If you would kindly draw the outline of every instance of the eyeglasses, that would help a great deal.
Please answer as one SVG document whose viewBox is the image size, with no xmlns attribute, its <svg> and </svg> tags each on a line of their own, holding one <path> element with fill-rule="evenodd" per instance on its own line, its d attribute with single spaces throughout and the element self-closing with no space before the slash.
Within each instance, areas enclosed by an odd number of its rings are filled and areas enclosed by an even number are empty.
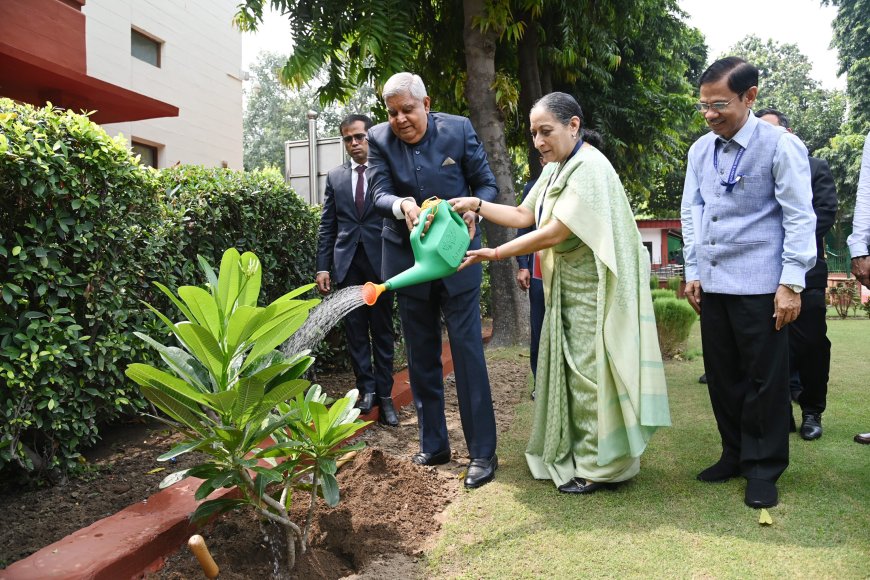
<svg viewBox="0 0 870 580">
<path fill-rule="evenodd" d="M 353 141 L 357 141 L 362 142 L 366 140 L 367 136 L 365 133 L 361 133 L 357 134 L 349 135 L 343 137 L 342 139 L 344 142 L 349 144 Z"/>
<path fill-rule="evenodd" d="M 712 109 L 718 112 L 724 111 L 732 101 L 737 98 L 742 98 L 743 92 L 742 94 L 737 95 L 728 101 L 720 101 L 711 103 L 699 102 L 694 104 L 695 109 L 700 112 L 705 112 Z"/>
</svg>

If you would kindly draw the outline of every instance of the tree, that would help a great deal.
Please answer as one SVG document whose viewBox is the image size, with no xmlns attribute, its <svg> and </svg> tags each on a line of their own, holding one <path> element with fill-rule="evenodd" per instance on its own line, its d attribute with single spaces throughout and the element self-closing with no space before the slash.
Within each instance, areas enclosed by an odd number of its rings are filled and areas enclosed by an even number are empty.
<svg viewBox="0 0 870 580">
<path fill-rule="evenodd" d="M 284 141 L 306 139 L 308 135 L 308 110 L 318 111 L 317 127 L 320 136 L 339 135 L 339 123 L 347 114 L 354 113 L 370 114 L 376 102 L 373 88 L 369 85 L 363 85 L 353 93 L 346 104 L 321 106 L 315 85 L 307 84 L 297 89 L 290 89 L 280 81 L 279 72 L 287 61 L 287 55 L 265 52 L 260 54 L 251 68 L 252 82 L 250 88 L 245 90 L 246 104 L 243 121 L 244 166 L 247 171 L 272 166 L 284 168 Z"/>
<path fill-rule="evenodd" d="M 345 101 L 356 86 L 368 82 L 378 87 L 393 73 L 408 69 L 423 76 L 436 110 L 469 115 L 485 146 L 500 189 L 499 203 L 515 204 L 511 147 L 530 147 L 527 114 L 533 101 L 556 88 L 578 95 L 588 114 L 586 122 L 606 135 L 606 153 L 621 174 L 636 207 L 644 205 L 652 190 L 664 187 L 666 177 L 682 165 L 692 130 L 698 122 L 691 109 L 690 67 L 705 52 L 697 34 L 682 24 L 676 0 L 587 0 L 549 3 L 538 0 L 436 0 L 427 1 L 363 0 L 351 3 L 334 0 L 248 0 L 240 5 L 236 19 L 242 28 L 255 28 L 267 4 L 289 16 L 296 49 L 281 71 L 282 81 L 297 89 L 322 72 L 326 79 L 317 92 L 322 102 Z M 491 264 L 492 286 L 507 294 L 493 299 L 494 344 L 526 341 L 519 311 L 526 302 L 513 285 L 513 262 L 505 261 Z M 511 231 L 484 225 L 489 244 L 509 238 Z"/>
<path fill-rule="evenodd" d="M 789 117 L 793 131 L 804 141 L 811 154 L 816 150 L 827 145 L 831 138 L 836 135 L 845 117 L 845 96 L 840 90 L 824 90 L 818 82 L 810 77 L 811 63 L 795 44 L 780 44 L 772 40 L 763 41 L 751 34 L 729 49 L 729 54 L 739 56 L 756 66 L 759 70 L 759 94 L 757 108 L 775 108 Z"/>
<path fill-rule="evenodd" d="M 870 0 L 821 0 L 822 5 L 833 5 L 839 8 L 833 23 L 834 37 L 832 43 L 838 50 L 840 66 L 839 73 L 847 75 L 848 116 L 836 135 L 826 147 L 816 151 L 816 155 L 825 159 L 829 162 L 837 187 L 839 202 L 837 221 L 829 237 L 834 250 L 847 251 L 845 240 L 851 229 L 863 141 L 870 128 L 870 18 Z"/>
<path fill-rule="evenodd" d="M 840 66 L 839 74 L 847 73 L 847 92 L 850 103 L 850 132 L 858 134 L 866 134 L 870 127 L 870 17 L 870 0 L 821 0 L 822 5 L 833 5 L 838 7 L 838 13 L 833 22 L 834 37 L 832 43 L 838 49 Z"/>
</svg>

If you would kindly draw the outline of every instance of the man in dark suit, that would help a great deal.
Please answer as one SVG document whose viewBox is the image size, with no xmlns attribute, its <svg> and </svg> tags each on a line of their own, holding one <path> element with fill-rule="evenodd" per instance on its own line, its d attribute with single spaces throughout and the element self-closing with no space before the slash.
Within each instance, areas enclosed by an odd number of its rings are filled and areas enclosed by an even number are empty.
<svg viewBox="0 0 870 580">
<path fill-rule="evenodd" d="M 370 281 L 381 282 L 381 262 L 382 254 L 381 231 L 383 220 L 374 209 L 371 195 L 367 195 L 367 163 L 369 147 L 366 132 L 372 127 L 372 119 L 363 115 L 350 115 L 341 122 L 340 131 L 349 160 L 328 172 L 318 240 L 316 283 L 320 292 L 327 295 L 331 290 L 331 270 L 338 288 L 363 284 Z M 369 413 L 375 405 L 380 406 L 379 421 L 391 426 L 398 426 L 398 418 L 392 401 L 394 338 L 392 322 L 393 295 L 388 291 L 372 307 L 360 307 L 348 313 L 344 319 L 347 346 L 360 395 L 357 405 L 363 414 Z"/>
<path fill-rule="evenodd" d="M 390 120 L 369 130 L 370 185 L 377 210 L 385 217 L 383 231 L 383 278 L 387 279 L 411 267 L 414 260 L 408 233 L 417 223 L 423 201 L 432 196 L 447 199 L 472 195 L 487 201 L 494 201 L 498 191 L 481 142 L 467 118 L 430 112 L 430 100 L 420 76 L 399 72 L 384 84 L 383 96 Z M 441 315 L 445 318 L 450 341 L 462 427 L 471 460 L 464 483 L 467 488 L 476 488 L 492 480 L 497 467 L 496 448 L 496 427 L 482 340 L 479 302 L 482 267 L 475 265 L 443 279 L 396 290 L 407 351 L 411 386 L 417 411 L 420 434 L 420 451 L 411 460 L 418 465 L 434 465 L 450 462 L 451 454 L 444 411 L 444 389 L 441 360 Z M 462 216 L 470 226 L 472 250 L 481 247 L 480 236 L 474 227 L 474 211 Z"/>
<path fill-rule="evenodd" d="M 526 255 L 520 255 L 516 257 L 518 268 L 516 279 L 519 289 L 529 292 L 530 312 L 530 364 L 534 379 L 536 375 L 537 363 L 541 331 L 545 312 L 543 283 L 539 265 L 537 264 L 538 256 L 534 253 Z M 537 182 L 537 176 L 525 185 L 522 196 L 523 201 Z M 535 230 L 535 226 L 517 229 L 517 238 Z M 543 158 L 539 158 L 542 166 L 544 165 Z M 533 400 L 535 395 L 533 390 L 532 395 Z"/>
<path fill-rule="evenodd" d="M 800 315 L 789 327 L 790 372 L 798 386 L 792 393 L 801 408 L 803 419 L 799 434 L 805 440 L 815 440 L 822 436 L 821 414 L 825 411 L 831 352 L 831 343 L 827 337 L 826 314 L 827 306 L 825 294 L 828 277 L 824 238 L 834 223 L 838 205 L 835 183 L 827 161 L 813 157 L 809 157 L 811 175 L 812 203 L 817 220 L 815 233 L 816 237 L 817 257 L 815 265 L 807 274 Z M 757 117 L 772 124 L 780 126 L 791 132 L 788 117 L 774 109 L 762 109 L 755 113 Z"/>
</svg>

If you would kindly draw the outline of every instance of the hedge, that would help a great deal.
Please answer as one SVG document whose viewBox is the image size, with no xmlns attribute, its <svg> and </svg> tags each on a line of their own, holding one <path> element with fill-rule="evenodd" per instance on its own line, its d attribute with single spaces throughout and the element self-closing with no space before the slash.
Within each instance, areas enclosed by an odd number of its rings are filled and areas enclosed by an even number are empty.
<svg viewBox="0 0 870 580">
<path fill-rule="evenodd" d="M 145 407 L 144 399 L 121 372 L 131 361 L 150 362 L 154 357 L 132 333 L 160 334 L 153 315 L 140 304 L 145 299 L 164 311 L 169 306 L 151 284 L 157 279 L 173 288 L 196 282 L 194 257 L 199 253 L 214 263 L 227 247 L 256 251 L 264 266 L 263 291 L 269 300 L 313 278 L 318 214 L 290 190 L 277 172 L 251 173 L 196 167 L 179 167 L 158 172 L 140 165 L 123 138 L 113 139 L 85 117 L 47 106 L 41 109 L 0 98 L 0 398 L 0 472 L 64 473 L 80 461 L 79 450 L 97 441 L 101 425 Z"/>
<path fill-rule="evenodd" d="M 653 304 L 660 347 L 664 357 L 671 358 L 685 349 L 692 326 L 697 319 L 697 315 L 691 305 L 685 300 L 668 297 L 663 297 L 653 300 Z"/>
</svg>

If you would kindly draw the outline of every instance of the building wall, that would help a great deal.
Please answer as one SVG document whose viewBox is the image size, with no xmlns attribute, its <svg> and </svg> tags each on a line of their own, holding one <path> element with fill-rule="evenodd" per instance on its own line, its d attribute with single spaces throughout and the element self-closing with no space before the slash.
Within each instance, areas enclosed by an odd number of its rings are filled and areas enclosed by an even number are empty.
<svg viewBox="0 0 870 580">
<path fill-rule="evenodd" d="M 652 251 L 651 261 L 655 264 L 661 264 L 662 262 L 661 242 L 662 230 L 660 229 L 655 229 L 639 228 L 642 240 L 643 243 L 651 243 Z"/>
<path fill-rule="evenodd" d="M 127 138 L 158 147 L 158 167 L 166 167 L 177 163 L 242 168 L 242 124 L 241 33 L 231 26 L 237 0 L 187 0 L 183 2 L 160 0 L 87 0 L 83 10 L 86 16 L 87 70 L 90 75 L 179 107 L 179 116 L 105 125 L 106 131 L 112 135 L 123 133 Z M 131 28 L 162 42 L 160 68 L 131 56 Z"/>
</svg>

